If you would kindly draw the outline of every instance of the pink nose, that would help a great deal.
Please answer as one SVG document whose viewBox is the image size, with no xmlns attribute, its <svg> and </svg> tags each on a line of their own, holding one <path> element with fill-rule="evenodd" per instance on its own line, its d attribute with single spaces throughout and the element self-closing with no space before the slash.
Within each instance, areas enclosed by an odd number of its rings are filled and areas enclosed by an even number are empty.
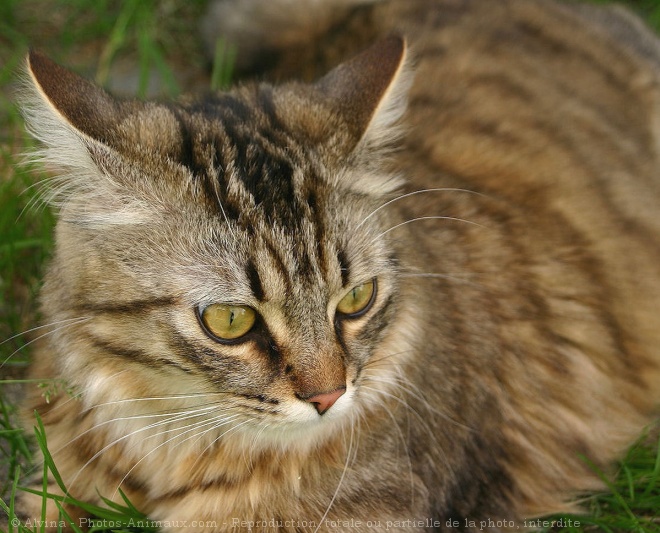
<svg viewBox="0 0 660 533">
<path fill-rule="evenodd" d="M 335 403 L 346 391 L 345 386 L 328 393 L 323 393 L 315 395 L 305 400 L 313 405 L 321 416 L 330 409 Z"/>
</svg>

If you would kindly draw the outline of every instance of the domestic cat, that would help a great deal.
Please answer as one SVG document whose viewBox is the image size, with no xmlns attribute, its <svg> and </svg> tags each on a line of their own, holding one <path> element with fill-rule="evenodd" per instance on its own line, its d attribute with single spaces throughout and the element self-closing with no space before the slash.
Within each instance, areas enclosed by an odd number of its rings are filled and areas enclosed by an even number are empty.
<svg viewBox="0 0 660 533">
<path fill-rule="evenodd" d="M 48 195 L 59 210 L 55 252 L 42 292 L 44 321 L 57 325 L 37 351 L 31 376 L 66 383 L 47 401 L 35 387 L 28 406 L 41 414 L 53 457 L 72 497 L 98 503 L 101 496 L 121 501 L 120 490 L 165 531 L 504 531 L 530 525 L 523 520 L 578 508 L 573 499 L 602 485 L 593 468 L 606 470 L 657 416 L 660 399 L 660 44 L 636 18 L 624 11 L 543 0 L 412 0 L 323 2 L 282 0 L 216 3 L 207 35 L 224 36 L 239 47 L 238 70 L 276 81 L 249 82 L 216 96 L 165 103 L 120 101 L 35 51 L 27 59 L 32 85 L 24 107 L 30 130 L 45 146 L 38 156 L 61 171 Z M 41 500 L 26 495 L 20 503 L 24 516 L 40 516 Z M 67 507 L 76 521 L 85 515 Z"/>
</svg>

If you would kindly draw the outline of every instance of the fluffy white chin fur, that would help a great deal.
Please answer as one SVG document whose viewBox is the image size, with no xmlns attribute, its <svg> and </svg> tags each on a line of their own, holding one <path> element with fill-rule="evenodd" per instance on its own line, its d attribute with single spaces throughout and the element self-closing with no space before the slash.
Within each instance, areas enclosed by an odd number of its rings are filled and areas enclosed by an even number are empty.
<svg viewBox="0 0 660 533">
<path fill-rule="evenodd" d="M 327 412 L 320 416 L 312 405 L 293 398 L 280 404 L 280 411 L 276 416 L 265 413 L 253 418 L 221 400 L 214 402 L 214 392 L 185 393 L 196 389 L 184 379 L 178 380 L 179 391 L 168 388 L 151 381 L 152 388 L 137 398 L 116 379 L 119 375 L 110 371 L 100 373 L 98 368 L 94 376 L 88 376 L 83 403 L 95 415 L 97 428 L 105 430 L 108 448 L 113 447 L 109 442 L 122 443 L 137 457 L 154 459 L 161 454 L 173 449 L 178 452 L 193 451 L 197 454 L 205 454 L 218 445 L 235 450 L 249 450 L 254 453 L 277 450 L 307 454 L 350 428 L 360 411 L 356 396 L 356 387 L 349 382 L 346 391 Z M 156 389 L 169 390 L 168 394 L 158 393 Z"/>
<path fill-rule="evenodd" d="M 355 387 L 349 386 L 346 391 L 326 413 L 319 415 L 312 405 L 298 401 L 294 401 L 287 405 L 282 417 L 272 421 L 261 420 L 253 424 L 246 424 L 237 429 L 236 435 L 243 441 L 242 445 L 254 451 L 264 451 L 276 448 L 283 451 L 288 450 L 305 453 L 324 444 L 329 439 L 336 436 L 342 432 L 344 428 L 351 425 L 356 415 L 355 392 Z"/>
</svg>

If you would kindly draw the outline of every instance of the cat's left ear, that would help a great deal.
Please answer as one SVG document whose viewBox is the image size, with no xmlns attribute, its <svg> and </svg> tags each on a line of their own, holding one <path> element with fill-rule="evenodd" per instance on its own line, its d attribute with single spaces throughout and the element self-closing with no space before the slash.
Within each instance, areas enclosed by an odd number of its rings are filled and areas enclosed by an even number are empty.
<svg viewBox="0 0 660 533">
<path fill-rule="evenodd" d="M 379 149 L 398 135 L 397 123 L 405 111 L 407 92 L 411 83 L 412 76 L 406 67 L 407 47 L 405 40 L 398 36 L 392 36 L 375 44 L 352 59 L 340 65 L 318 81 L 315 85 L 324 97 L 330 101 L 333 108 L 340 116 L 348 136 L 344 141 L 345 147 L 349 152 L 361 147 Z"/>
</svg>

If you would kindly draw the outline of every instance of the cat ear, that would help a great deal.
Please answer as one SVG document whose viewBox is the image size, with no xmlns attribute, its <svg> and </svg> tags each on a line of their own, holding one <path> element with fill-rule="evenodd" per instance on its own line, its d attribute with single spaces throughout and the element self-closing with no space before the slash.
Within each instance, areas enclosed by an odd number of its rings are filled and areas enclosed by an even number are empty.
<svg viewBox="0 0 660 533">
<path fill-rule="evenodd" d="M 129 172 L 112 172 L 109 167 L 117 168 L 122 160 L 113 140 L 120 122 L 130 110 L 130 105 L 115 99 L 99 87 L 58 65 L 39 52 L 30 51 L 27 60 L 27 73 L 29 77 L 19 98 L 28 131 L 43 145 L 31 154 L 33 160 L 44 163 L 50 169 L 57 171 L 57 179 L 45 180 L 42 195 L 43 200 L 58 207 L 67 207 L 67 217 L 79 223 L 91 225 L 128 224 L 143 220 L 146 215 L 137 201 L 133 201 L 127 183 L 131 176 Z"/>
<path fill-rule="evenodd" d="M 375 44 L 352 59 L 339 65 L 316 83 L 317 89 L 328 99 L 346 126 L 349 135 L 344 146 L 350 151 L 358 147 L 379 148 L 391 141 L 398 133 L 396 126 L 397 122 L 406 109 L 406 95 L 412 79 L 406 68 L 407 47 L 404 38 L 392 36 Z"/>
<path fill-rule="evenodd" d="M 118 102 L 98 86 L 60 66 L 38 51 L 31 50 L 28 55 L 28 70 L 34 85 L 42 100 L 60 120 L 76 130 L 80 135 L 103 142 L 116 123 L 120 106 Z"/>
</svg>

